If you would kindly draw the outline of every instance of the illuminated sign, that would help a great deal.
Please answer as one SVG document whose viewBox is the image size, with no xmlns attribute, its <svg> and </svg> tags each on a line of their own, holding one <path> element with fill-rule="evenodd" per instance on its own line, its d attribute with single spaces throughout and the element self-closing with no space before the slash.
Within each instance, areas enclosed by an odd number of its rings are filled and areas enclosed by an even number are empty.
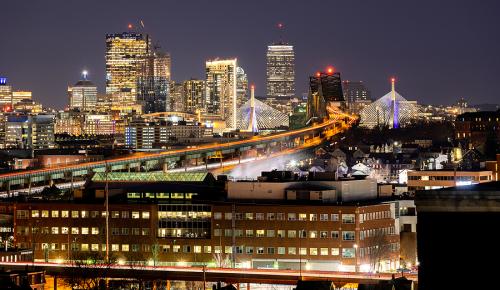
<svg viewBox="0 0 500 290">
<path fill-rule="evenodd" d="M 7 78 L 3 77 L 0 77 L 0 85 L 5 85 L 7 82 Z"/>
</svg>

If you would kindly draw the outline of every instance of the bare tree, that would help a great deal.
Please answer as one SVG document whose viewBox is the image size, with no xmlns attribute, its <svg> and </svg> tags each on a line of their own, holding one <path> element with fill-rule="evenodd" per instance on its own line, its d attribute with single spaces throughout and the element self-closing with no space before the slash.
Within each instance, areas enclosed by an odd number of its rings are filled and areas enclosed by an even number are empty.
<svg viewBox="0 0 500 290">
<path fill-rule="evenodd" d="M 380 263 L 384 260 L 390 258 L 391 249 L 388 237 L 383 231 L 382 229 L 376 229 L 373 237 L 370 237 L 369 245 L 370 245 L 369 259 L 370 265 L 372 269 L 378 272 L 380 269 Z"/>
<path fill-rule="evenodd" d="M 107 277 L 110 269 L 115 263 L 115 259 L 111 257 L 107 262 L 102 252 L 87 252 L 73 251 L 71 254 L 71 261 L 69 267 L 67 267 L 64 274 L 65 278 L 65 283 L 72 289 L 87 289 L 89 290 L 98 289 Z"/>
</svg>

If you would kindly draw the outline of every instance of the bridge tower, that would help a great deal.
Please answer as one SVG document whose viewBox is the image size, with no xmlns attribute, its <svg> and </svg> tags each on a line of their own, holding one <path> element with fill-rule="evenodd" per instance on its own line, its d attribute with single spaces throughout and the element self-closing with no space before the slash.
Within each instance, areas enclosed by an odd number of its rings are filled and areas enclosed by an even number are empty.
<svg viewBox="0 0 500 290">
<path fill-rule="evenodd" d="M 250 110 L 249 121 L 247 131 L 250 132 L 256 133 L 258 132 L 258 128 L 257 119 L 255 108 L 255 100 L 254 91 L 255 87 L 253 84 L 251 87 Z"/>
</svg>

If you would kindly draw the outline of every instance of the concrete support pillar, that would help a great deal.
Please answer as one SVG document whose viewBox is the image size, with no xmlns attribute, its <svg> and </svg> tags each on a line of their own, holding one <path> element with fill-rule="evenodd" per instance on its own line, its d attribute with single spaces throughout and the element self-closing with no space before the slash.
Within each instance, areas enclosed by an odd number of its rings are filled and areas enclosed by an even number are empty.
<svg viewBox="0 0 500 290">
<path fill-rule="evenodd" d="M 53 289 L 56 290 L 57 290 L 57 276 L 56 274 L 53 278 Z"/>
<path fill-rule="evenodd" d="M 168 164 L 166 160 L 164 160 L 163 167 L 163 171 L 165 174 L 168 170 Z"/>
<path fill-rule="evenodd" d="M 206 152 L 204 159 L 205 163 L 205 167 L 207 171 L 208 169 L 208 156 Z"/>
<path fill-rule="evenodd" d="M 171 284 L 170 280 L 167 280 L 166 283 L 166 290 L 170 290 L 171 288 Z"/>
<path fill-rule="evenodd" d="M 247 290 L 250 290 L 250 283 L 247 283 Z"/>
</svg>

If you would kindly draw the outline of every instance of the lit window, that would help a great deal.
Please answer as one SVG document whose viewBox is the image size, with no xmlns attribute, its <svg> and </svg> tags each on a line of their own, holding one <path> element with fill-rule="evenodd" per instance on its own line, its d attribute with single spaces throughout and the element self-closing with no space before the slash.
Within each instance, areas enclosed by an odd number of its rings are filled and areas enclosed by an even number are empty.
<svg viewBox="0 0 500 290">
<path fill-rule="evenodd" d="M 49 211 L 47 210 L 42 210 L 41 213 L 41 217 L 44 218 L 48 218 L 49 216 Z"/>
<path fill-rule="evenodd" d="M 150 212 L 146 211 L 143 211 L 142 214 L 142 218 L 145 219 L 149 219 L 150 217 Z"/>
<path fill-rule="evenodd" d="M 81 244 L 81 251 L 89 251 L 89 244 Z"/>
<path fill-rule="evenodd" d="M 72 227 L 71 230 L 71 234 L 79 234 L 79 228 L 77 227 Z"/>
<path fill-rule="evenodd" d="M 31 212 L 31 216 L 32 218 L 36 218 L 40 217 L 39 211 L 37 210 L 32 210 Z"/>
<path fill-rule="evenodd" d="M 81 211 L 81 218 L 89 218 L 89 212 L 87 211 Z"/>
<path fill-rule="evenodd" d="M 302 255 L 307 255 L 307 248 L 300 248 L 299 250 L 299 254 Z"/>
<path fill-rule="evenodd" d="M 120 212 L 118 211 L 112 211 L 111 214 L 111 218 L 119 218 L 120 216 Z"/>
<path fill-rule="evenodd" d="M 327 248 L 321 248 L 320 251 L 320 255 L 324 256 L 328 255 L 329 251 L 329 249 Z"/>
<path fill-rule="evenodd" d="M 353 248 L 343 248 L 342 251 L 342 257 L 345 258 L 354 258 L 355 256 L 355 249 Z"/>
<path fill-rule="evenodd" d="M 316 248 L 310 248 L 309 251 L 310 249 L 309 253 L 310 251 L 310 255 L 318 255 L 318 249 Z"/>
<path fill-rule="evenodd" d="M 342 214 L 342 223 L 347 224 L 354 224 L 355 222 L 355 215 L 353 214 Z"/>
<path fill-rule="evenodd" d="M 122 244 L 122 246 L 121 247 L 123 252 L 128 252 L 129 250 L 129 245 L 127 244 Z"/>
<path fill-rule="evenodd" d="M 140 213 L 136 211 L 133 211 L 132 214 L 132 219 L 139 219 L 140 217 Z"/>
<path fill-rule="evenodd" d="M 99 233 L 99 228 L 97 227 L 92 227 L 92 235 L 98 235 Z"/>
<path fill-rule="evenodd" d="M 91 244 L 91 251 L 99 251 L 99 244 Z"/>
<path fill-rule="evenodd" d="M 59 228 L 57 227 L 52 227 L 51 232 L 53 234 L 59 234 Z"/>
<path fill-rule="evenodd" d="M 232 220 L 232 213 L 228 212 L 226 212 L 225 215 L 225 219 L 228 220 Z"/>
<path fill-rule="evenodd" d="M 346 241 L 351 241 L 355 240 L 355 232 L 353 231 L 344 231 L 342 232 L 343 238 L 343 240 Z"/>
<path fill-rule="evenodd" d="M 71 217 L 74 218 L 79 218 L 79 211 L 71 211 Z"/>
<path fill-rule="evenodd" d="M 68 234 L 69 230 L 69 228 L 67 227 L 61 227 L 61 234 Z"/>
<path fill-rule="evenodd" d="M 278 254 L 280 255 L 284 255 L 286 252 L 286 248 L 284 247 L 278 247 Z"/>
<path fill-rule="evenodd" d="M 192 248 L 194 249 L 194 253 L 201 253 L 202 251 L 202 247 L 198 245 L 196 245 Z"/>
<path fill-rule="evenodd" d="M 52 218 L 58 218 L 59 216 L 59 211 L 57 210 L 52 210 L 51 213 Z"/>
<path fill-rule="evenodd" d="M 222 219 L 222 213 L 218 212 L 215 212 L 213 216 L 215 220 L 219 220 Z"/>
<path fill-rule="evenodd" d="M 317 238 L 317 231 L 310 231 L 309 234 L 310 234 L 309 237 L 312 238 Z"/>
<path fill-rule="evenodd" d="M 339 214 L 331 214 L 331 221 L 338 221 L 339 219 Z"/>
<path fill-rule="evenodd" d="M 81 233 L 82 235 L 86 235 L 89 234 L 89 228 L 87 227 L 82 227 L 81 229 Z"/>
<path fill-rule="evenodd" d="M 212 250 L 211 247 L 212 246 L 204 246 L 203 249 L 204 253 L 206 253 L 210 254 Z"/>
<path fill-rule="evenodd" d="M 119 251 L 119 244 L 112 244 L 111 247 L 111 251 Z"/>
<path fill-rule="evenodd" d="M 296 248 L 294 247 L 288 247 L 288 254 L 291 255 L 296 255 Z"/>
<path fill-rule="evenodd" d="M 256 237 L 264 237 L 265 233 L 265 230 L 256 230 Z"/>
<path fill-rule="evenodd" d="M 299 216 L 299 221 L 306 221 L 307 219 L 307 214 L 303 213 L 300 213 Z"/>
</svg>

